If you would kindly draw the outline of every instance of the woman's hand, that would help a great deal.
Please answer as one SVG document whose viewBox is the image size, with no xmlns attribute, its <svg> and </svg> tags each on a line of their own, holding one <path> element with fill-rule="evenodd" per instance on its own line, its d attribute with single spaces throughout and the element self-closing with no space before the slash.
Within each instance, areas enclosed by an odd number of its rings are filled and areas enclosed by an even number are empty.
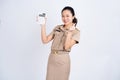
<svg viewBox="0 0 120 80">
<path fill-rule="evenodd" d="M 45 21 L 39 22 L 40 18 L 39 16 L 36 16 L 36 21 L 39 25 L 40 23 L 41 29 L 41 38 L 43 43 L 45 44 L 52 40 L 53 39 L 53 35 L 46 35 L 46 24 L 47 18 L 45 17 L 40 17 Z"/>
<path fill-rule="evenodd" d="M 75 26 L 73 24 L 72 28 L 71 26 L 69 30 L 73 31 L 74 29 L 75 31 Z"/>
<path fill-rule="evenodd" d="M 66 37 L 65 46 L 64 44 L 64 49 L 67 50 L 71 48 L 75 43 L 75 42 L 72 38 L 73 32 L 74 34 L 75 27 L 73 27 L 75 26 L 71 27 L 71 29 L 70 29 L 65 32 Z"/>
<path fill-rule="evenodd" d="M 66 30 L 66 35 L 70 35 L 68 36 L 72 35 L 73 31 L 75 30 L 75 26 L 73 24 L 73 26 L 68 29 L 70 30 Z"/>
<path fill-rule="evenodd" d="M 46 24 L 47 18 L 46 17 L 42 17 L 36 16 L 36 22 L 42 26 L 45 26 Z"/>
</svg>

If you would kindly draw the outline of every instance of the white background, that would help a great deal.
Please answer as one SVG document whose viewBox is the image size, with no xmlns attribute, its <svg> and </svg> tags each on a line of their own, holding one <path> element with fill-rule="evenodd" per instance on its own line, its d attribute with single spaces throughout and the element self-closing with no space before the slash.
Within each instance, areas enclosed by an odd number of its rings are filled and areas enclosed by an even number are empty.
<svg viewBox="0 0 120 80">
<path fill-rule="evenodd" d="M 40 30 L 41 30 L 40 26 L 36 23 L 35 19 L 37 14 L 44 12 L 47 14 L 47 34 L 49 34 L 56 25 L 61 24 L 62 24 L 61 15 L 61 10 L 67 5 L 69 5 L 73 7 L 76 13 L 76 17 L 78 18 L 78 25 L 77 25 L 81 32 L 80 33 L 80 43 L 75 45 L 72 49 L 71 54 L 70 52 L 71 62 L 71 67 L 70 80 L 120 80 L 120 5 L 120 1 L 118 0 L 63 0 L 29 0 L 0 0 L 0 80 L 45 80 L 46 74 L 47 61 L 50 51 L 51 43 L 46 44 L 42 44 L 40 35 Z"/>
</svg>

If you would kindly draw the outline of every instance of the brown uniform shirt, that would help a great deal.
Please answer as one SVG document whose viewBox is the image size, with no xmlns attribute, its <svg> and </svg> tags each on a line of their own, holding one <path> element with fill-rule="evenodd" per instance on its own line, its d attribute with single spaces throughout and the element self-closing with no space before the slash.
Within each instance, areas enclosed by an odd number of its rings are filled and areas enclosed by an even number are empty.
<svg viewBox="0 0 120 80">
<path fill-rule="evenodd" d="M 66 33 L 67 29 L 66 31 L 63 27 L 63 25 L 59 25 L 57 26 L 56 26 L 50 34 L 51 35 L 53 36 L 53 40 L 51 48 L 51 50 L 63 50 L 64 52 L 64 45 L 66 38 Z M 79 43 L 80 33 L 80 29 L 79 31 L 76 27 L 72 34 L 72 37 L 71 38 L 76 41 L 76 44 Z M 68 51 L 72 50 L 70 49 L 66 50 Z"/>
</svg>

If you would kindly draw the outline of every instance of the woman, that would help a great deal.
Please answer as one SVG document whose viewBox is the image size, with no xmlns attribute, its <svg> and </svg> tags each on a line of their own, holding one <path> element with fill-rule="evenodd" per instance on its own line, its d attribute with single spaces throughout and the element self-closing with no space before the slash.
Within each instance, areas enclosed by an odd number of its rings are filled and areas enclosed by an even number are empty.
<svg viewBox="0 0 120 80">
<path fill-rule="evenodd" d="M 46 80 L 69 80 L 70 66 L 70 60 L 69 53 L 73 45 L 79 43 L 80 32 L 81 31 L 76 28 L 77 20 L 75 17 L 75 13 L 73 8 L 69 6 L 65 6 L 67 7 L 64 7 L 62 11 L 61 10 L 62 20 L 64 24 L 63 25 L 59 25 L 55 27 L 51 33 L 47 36 L 46 33 L 45 25 L 46 23 L 41 25 L 41 35 L 42 41 L 43 43 L 47 43 L 51 41 L 52 40 L 53 40 L 51 48 L 51 52 L 49 56 L 48 63 L 47 71 Z"/>
</svg>

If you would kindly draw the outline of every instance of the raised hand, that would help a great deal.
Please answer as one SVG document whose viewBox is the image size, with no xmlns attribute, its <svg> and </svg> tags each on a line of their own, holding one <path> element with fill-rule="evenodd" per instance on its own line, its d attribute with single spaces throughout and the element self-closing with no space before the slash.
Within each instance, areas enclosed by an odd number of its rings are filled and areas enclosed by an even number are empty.
<svg viewBox="0 0 120 80">
<path fill-rule="evenodd" d="M 45 25 L 46 23 L 47 18 L 44 16 L 39 16 L 41 15 L 37 16 L 36 17 L 36 22 L 41 25 Z"/>
</svg>

